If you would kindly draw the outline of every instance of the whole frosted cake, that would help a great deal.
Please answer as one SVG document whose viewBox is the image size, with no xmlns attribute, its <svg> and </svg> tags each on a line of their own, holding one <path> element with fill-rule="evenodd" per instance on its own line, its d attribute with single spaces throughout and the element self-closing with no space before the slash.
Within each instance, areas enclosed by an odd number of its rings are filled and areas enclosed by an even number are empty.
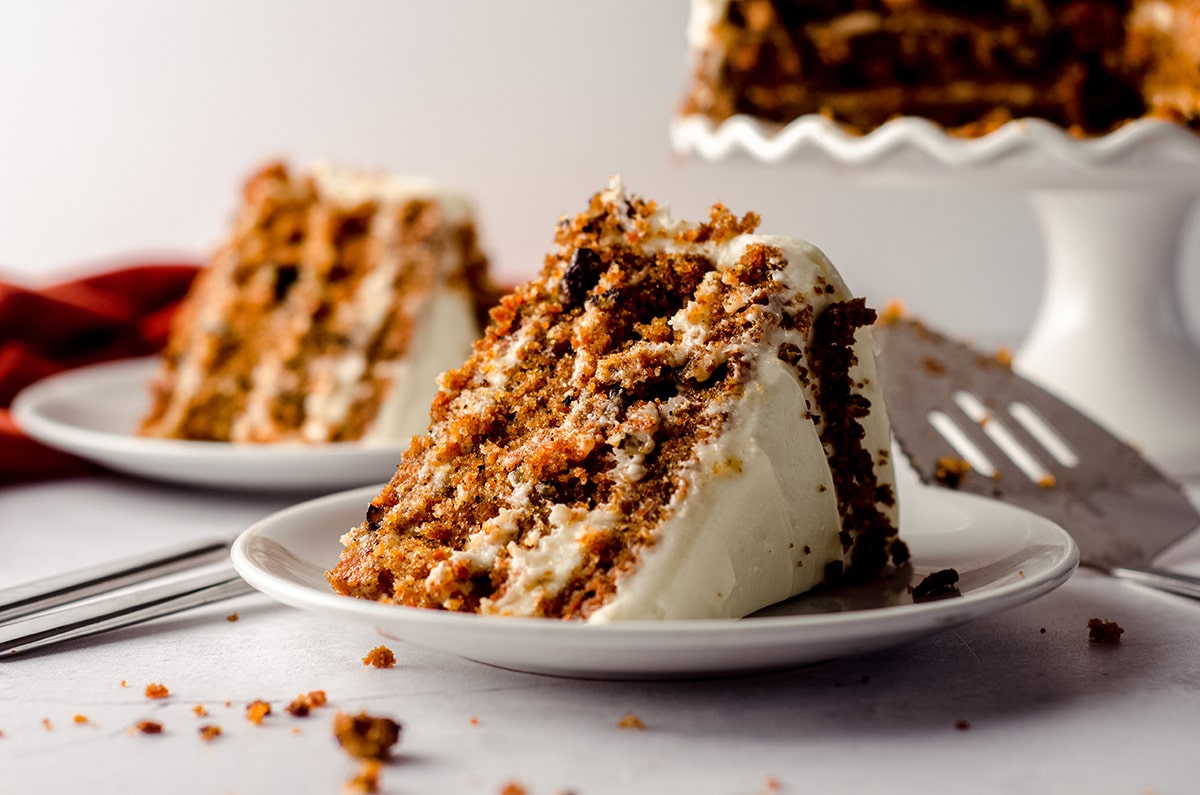
<svg viewBox="0 0 1200 795">
<path fill-rule="evenodd" d="M 436 376 L 461 363 L 482 331 L 479 306 L 487 298 L 486 261 L 478 246 L 471 204 L 461 193 L 426 181 L 321 166 L 295 176 L 283 164 L 271 164 L 249 179 L 233 233 L 198 277 L 174 322 L 153 389 L 153 403 L 139 430 L 143 435 L 196 440 L 255 442 L 403 441 L 427 428 L 429 404 L 437 390 Z"/>
<path fill-rule="evenodd" d="M 824 114 L 853 130 L 868 132 L 899 114 L 929 118 L 962 135 L 980 135 L 1013 118 L 1039 117 L 1083 135 L 1103 134 L 1132 119 L 1153 115 L 1200 128 L 1200 4 L 1192 0 L 763 0 L 692 0 L 688 34 L 694 75 L 682 111 L 720 121 L 738 113 L 781 125 L 806 114 Z"/>
<path fill-rule="evenodd" d="M 794 238 L 755 235 L 756 216 L 738 218 L 717 204 L 705 224 L 676 221 L 655 203 L 627 195 L 616 179 L 580 215 L 562 220 L 540 277 L 516 289 L 492 311 L 492 324 L 463 367 L 442 375 L 428 434 L 414 438 L 391 481 L 366 508 L 364 522 L 344 535 L 342 556 L 327 576 L 338 593 L 405 605 L 508 616 L 540 616 L 591 621 L 739 617 L 824 583 L 877 576 L 903 548 L 896 535 L 897 510 L 888 425 L 876 375 L 869 329 L 875 313 L 850 294 L 836 270 L 815 247 Z"/>
</svg>

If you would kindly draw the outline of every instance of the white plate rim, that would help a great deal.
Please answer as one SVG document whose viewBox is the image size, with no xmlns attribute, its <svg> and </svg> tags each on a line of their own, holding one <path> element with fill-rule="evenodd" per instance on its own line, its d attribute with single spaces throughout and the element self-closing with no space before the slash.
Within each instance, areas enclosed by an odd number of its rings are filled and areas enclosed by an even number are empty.
<svg viewBox="0 0 1200 795">
<path fill-rule="evenodd" d="M 228 487 L 237 489 L 334 490 L 378 480 L 393 471 L 407 445 L 345 442 L 316 445 L 290 444 L 258 445 L 141 437 L 132 432 L 119 433 L 86 424 L 66 421 L 52 414 L 56 401 L 86 412 L 88 392 L 102 385 L 128 391 L 129 401 L 149 401 L 148 380 L 157 365 L 158 357 L 138 357 L 103 362 L 62 371 L 39 380 L 18 392 L 9 409 L 19 429 L 40 443 L 125 473 L 192 485 Z M 362 464 L 370 473 L 357 474 L 357 464 Z"/>
<path fill-rule="evenodd" d="M 236 571 L 255 588 L 282 603 L 305 610 L 373 626 L 383 634 L 437 650 L 453 652 L 435 640 L 404 637 L 413 630 L 431 630 L 437 633 L 473 633 L 483 641 L 498 636 L 521 640 L 601 647 L 618 638 L 631 643 L 652 640 L 670 653 L 696 643 L 773 644 L 790 640 L 808 631 L 850 637 L 877 629 L 887 632 L 897 619 L 913 618 L 919 635 L 1027 602 L 1059 587 L 1078 567 L 1078 549 L 1066 531 L 1047 520 L 1019 508 L 980 497 L 911 484 L 903 495 L 910 501 L 915 494 L 997 512 L 1038 527 L 1043 540 L 1053 544 L 1058 553 L 1051 565 L 1020 580 L 996 586 L 981 595 L 969 593 L 957 598 L 837 613 L 754 617 L 737 621 L 724 620 L 644 621 L 592 625 L 535 618 L 497 618 L 375 603 L 316 589 L 294 577 L 284 576 L 255 560 L 264 543 L 277 543 L 272 535 L 308 514 L 354 505 L 362 510 L 382 486 L 359 488 L 294 505 L 260 520 L 237 537 L 230 552 Z M 460 655 L 481 662 L 538 673 L 627 679 L 632 672 L 594 664 L 586 670 L 551 663 L 520 665 L 498 663 L 486 654 Z M 683 675 L 719 671 L 702 666 L 676 670 L 668 663 L 660 670 L 643 672 L 650 678 L 676 673 Z M 753 660 L 743 668 L 754 670 Z M 810 661 L 801 653 L 798 662 Z"/>
</svg>

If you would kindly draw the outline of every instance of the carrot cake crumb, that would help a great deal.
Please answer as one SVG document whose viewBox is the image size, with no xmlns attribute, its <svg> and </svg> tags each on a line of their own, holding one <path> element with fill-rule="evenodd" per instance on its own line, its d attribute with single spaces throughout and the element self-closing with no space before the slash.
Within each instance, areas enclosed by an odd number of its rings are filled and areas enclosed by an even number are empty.
<svg viewBox="0 0 1200 795">
<path fill-rule="evenodd" d="M 42 720 L 42 724 L 45 730 L 50 731 L 53 729 L 53 724 L 49 718 L 45 718 Z"/>
<path fill-rule="evenodd" d="M 363 712 L 356 716 L 338 712 L 334 717 L 333 728 L 334 734 L 338 742 L 350 755 L 360 759 L 384 760 L 388 757 L 391 748 L 399 739 L 402 725 L 388 717 L 376 717 Z"/>
<path fill-rule="evenodd" d="M 212 724 L 207 724 L 199 727 L 199 734 L 202 739 L 207 742 L 210 742 L 222 734 L 222 730 L 218 725 Z"/>
<path fill-rule="evenodd" d="M 85 724 L 89 723 L 89 719 L 85 715 L 81 714 L 75 714 L 73 717 L 73 722 L 76 724 Z"/>
<path fill-rule="evenodd" d="M 165 686 L 159 683 L 149 683 L 146 687 L 144 692 L 146 697 L 152 699 L 160 699 L 168 697 L 170 693 L 169 689 Z"/>
<path fill-rule="evenodd" d="M 372 649 L 362 660 L 364 666 L 369 665 L 378 668 L 389 668 L 394 667 L 396 660 L 394 653 L 386 646 L 381 645 Z"/>
<path fill-rule="evenodd" d="M 120 685 L 123 689 L 124 688 L 128 686 L 127 680 L 122 679 L 124 680 L 121 680 Z"/>
<path fill-rule="evenodd" d="M 949 568 L 930 573 L 912 590 L 913 602 L 924 602 L 961 596 L 957 586 L 959 575 L 955 569 Z"/>
<path fill-rule="evenodd" d="M 527 795 L 527 790 L 523 785 L 515 781 L 509 781 L 499 790 L 499 795 Z"/>
<path fill-rule="evenodd" d="M 1103 620 L 1097 617 L 1092 617 L 1087 623 L 1089 634 L 1089 643 L 1100 645 L 1115 645 L 1120 643 L 1124 629 L 1115 622 Z"/>
<path fill-rule="evenodd" d="M 236 611 L 226 617 L 227 622 L 235 622 L 239 620 L 239 616 Z"/>
<path fill-rule="evenodd" d="M 768 791 L 774 792 L 781 790 L 781 783 L 775 776 L 769 776 L 766 780 L 765 785 Z"/>
<path fill-rule="evenodd" d="M 271 714 L 271 708 L 268 702 L 261 700 L 256 700 L 247 705 L 246 710 L 246 719 L 257 725 L 261 725 L 265 717 Z"/>
<path fill-rule="evenodd" d="M 1011 349 L 1001 345 L 995 352 L 995 358 L 998 363 L 1007 368 L 1011 369 L 1013 365 L 1013 353 Z"/>
<path fill-rule="evenodd" d="M 1037 482 L 1038 486 L 1045 489 L 1050 489 L 1055 487 L 1057 482 L 1055 476 L 1048 474 L 1041 476 Z"/>
<path fill-rule="evenodd" d="M 377 760 L 363 760 L 358 773 L 346 783 L 343 790 L 346 795 L 364 795 L 379 792 L 379 780 L 382 764 Z"/>
<path fill-rule="evenodd" d="M 304 693 L 299 695 L 286 707 L 286 711 L 296 717 L 304 717 L 308 715 L 313 708 L 319 707 L 325 705 L 326 701 L 326 696 L 325 692 L 321 690 Z"/>
<path fill-rule="evenodd" d="M 201 704 L 197 704 L 191 709 L 197 717 L 207 717 L 209 714 L 206 708 Z"/>
<path fill-rule="evenodd" d="M 163 732 L 163 725 L 159 722 L 147 720 L 143 720 L 136 724 L 136 729 L 143 734 L 153 735 L 162 734 Z"/>
<path fill-rule="evenodd" d="M 646 728 L 644 722 L 631 712 L 627 712 L 621 719 L 618 724 L 620 729 L 639 730 Z"/>
<path fill-rule="evenodd" d="M 907 308 L 903 301 L 896 299 L 892 299 L 886 303 L 879 312 L 876 322 L 879 325 L 885 325 L 893 323 L 906 317 L 908 313 Z"/>
<path fill-rule="evenodd" d="M 971 469 L 970 464 L 965 459 L 948 456 L 938 458 L 935 474 L 935 481 L 941 485 L 951 488 L 958 488 Z"/>
<path fill-rule="evenodd" d="M 469 718 L 469 725 L 474 727 L 480 725 L 480 719 L 474 716 Z"/>
</svg>

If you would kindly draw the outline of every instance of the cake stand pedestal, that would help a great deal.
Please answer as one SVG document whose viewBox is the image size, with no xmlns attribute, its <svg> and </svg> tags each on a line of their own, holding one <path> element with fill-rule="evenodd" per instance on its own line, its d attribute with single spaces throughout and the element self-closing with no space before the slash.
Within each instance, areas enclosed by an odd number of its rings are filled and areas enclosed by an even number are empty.
<svg viewBox="0 0 1200 795">
<path fill-rule="evenodd" d="M 1075 139 L 1051 124 L 1033 120 L 1014 121 L 979 139 L 952 138 L 930 122 L 913 118 L 896 119 L 867 136 L 850 136 L 824 118 L 806 117 L 774 130 L 747 118 L 737 117 L 717 126 L 701 118 L 681 119 L 671 130 L 676 151 L 715 162 L 744 156 L 758 162 L 801 164 L 870 186 L 936 189 L 1016 189 L 1027 195 L 1042 229 L 1046 277 L 1035 321 L 1014 358 L 1017 370 L 1075 404 L 1135 446 L 1167 473 L 1189 480 L 1200 476 L 1200 350 L 1188 333 L 1180 300 L 1178 249 L 1185 223 L 1200 188 L 1200 137 L 1169 123 L 1142 119 L 1101 138 Z"/>
<path fill-rule="evenodd" d="M 1046 254 L 1046 280 L 1035 322 L 1015 358 L 1017 370 L 1049 387 L 1125 437 L 1169 473 L 1191 477 L 1200 476 L 1200 353 L 1188 334 L 1178 296 L 1178 242 L 1195 196 L 1194 189 L 1138 186 L 1125 188 L 1035 189 L 1029 195 L 1042 227 Z"/>
</svg>

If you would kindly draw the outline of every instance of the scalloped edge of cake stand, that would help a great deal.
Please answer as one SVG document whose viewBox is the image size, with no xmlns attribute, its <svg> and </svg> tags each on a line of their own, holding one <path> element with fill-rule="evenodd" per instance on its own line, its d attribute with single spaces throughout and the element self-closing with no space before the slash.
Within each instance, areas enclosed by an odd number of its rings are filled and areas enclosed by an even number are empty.
<svg viewBox="0 0 1200 795">
<path fill-rule="evenodd" d="M 703 116 L 682 116 L 671 122 L 671 141 L 675 153 L 714 162 L 741 159 L 768 164 L 798 164 L 821 168 L 838 176 L 909 187 L 960 181 L 972 187 L 1005 186 L 1014 188 L 1120 186 L 1197 183 L 1200 179 L 1200 135 L 1172 122 L 1148 118 L 1135 120 L 1104 136 L 1080 138 L 1052 123 L 1033 118 L 1013 120 L 982 136 L 971 138 L 948 135 L 942 126 L 917 117 L 899 117 L 864 135 L 854 134 L 824 116 L 808 115 L 781 126 L 737 115 L 717 124 Z"/>
</svg>

